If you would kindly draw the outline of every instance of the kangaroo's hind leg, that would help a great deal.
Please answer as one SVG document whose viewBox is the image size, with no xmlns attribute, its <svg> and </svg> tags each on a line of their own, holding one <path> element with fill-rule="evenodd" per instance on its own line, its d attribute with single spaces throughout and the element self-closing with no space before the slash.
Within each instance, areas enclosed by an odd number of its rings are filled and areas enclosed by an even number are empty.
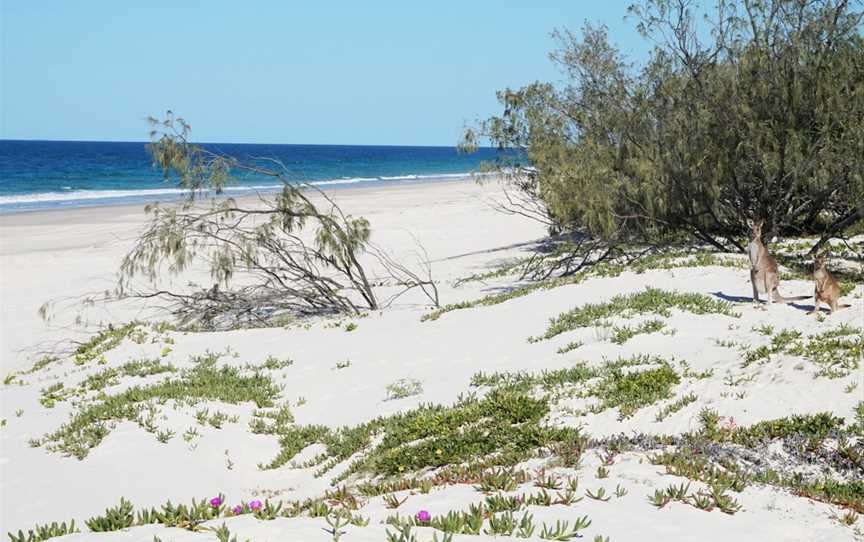
<svg viewBox="0 0 864 542">
<path fill-rule="evenodd" d="M 757 284 L 757 276 L 756 272 L 751 270 L 751 282 L 753 294 L 753 304 L 758 306 L 760 302 L 758 289 Z"/>
<path fill-rule="evenodd" d="M 776 287 L 771 288 L 769 279 L 770 275 L 767 271 L 764 275 L 764 283 L 768 306 L 773 305 L 774 301 L 775 294 L 777 294 Z"/>
<path fill-rule="evenodd" d="M 818 294 L 818 293 L 814 296 L 814 309 L 808 314 L 818 314 L 819 312 L 820 300 Z"/>
</svg>

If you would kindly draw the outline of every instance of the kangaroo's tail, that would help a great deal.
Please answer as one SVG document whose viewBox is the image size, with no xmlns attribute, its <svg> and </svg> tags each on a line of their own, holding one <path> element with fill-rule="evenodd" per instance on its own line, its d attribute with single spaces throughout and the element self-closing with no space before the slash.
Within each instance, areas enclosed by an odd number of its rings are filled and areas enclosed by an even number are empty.
<svg viewBox="0 0 864 542">
<path fill-rule="evenodd" d="M 794 301 L 806 300 L 812 298 L 812 296 L 799 296 L 785 297 L 780 294 L 778 290 L 775 289 L 773 293 L 775 302 L 779 302 L 788 304 Z"/>
</svg>

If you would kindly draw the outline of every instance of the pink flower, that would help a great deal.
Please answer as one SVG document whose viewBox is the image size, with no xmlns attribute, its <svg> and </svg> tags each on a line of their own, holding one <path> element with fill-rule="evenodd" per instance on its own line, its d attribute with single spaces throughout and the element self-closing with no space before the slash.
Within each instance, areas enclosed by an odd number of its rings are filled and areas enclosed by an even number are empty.
<svg viewBox="0 0 864 542">
<path fill-rule="evenodd" d="M 415 516 L 416 521 L 420 523 L 427 523 L 431 520 L 431 516 L 429 512 L 425 510 L 420 510 Z"/>
<path fill-rule="evenodd" d="M 236 505 L 232 510 L 232 511 L 234 515 L 238 515 L 242 514 L 243 508 L 241 505 Z"/>
<path fill-rule="evenodd" d="M 217 508 L 222 505 L 223 500 L 221 496 L 222 495 L 214 497 L 210 501 L 210 505 L 215 508 Z"/>
<path fill-rule="evenodd" d="M 249 503 L 249 508 L 254 511 L 259 509 L 263 506 L 260 500 L 254 500 Z"/>
</svg>

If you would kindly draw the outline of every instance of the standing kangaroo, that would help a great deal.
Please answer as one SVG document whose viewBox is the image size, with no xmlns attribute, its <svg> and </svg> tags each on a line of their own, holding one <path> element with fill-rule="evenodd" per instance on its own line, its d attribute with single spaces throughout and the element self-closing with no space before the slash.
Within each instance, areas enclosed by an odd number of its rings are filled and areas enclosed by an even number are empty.
<svg viewBox="0 0 864 542">
<path fill-rule="evenodd" d="M 759 293 L 766 293 L 769 305 L 776 301 L 786 303 L 800 299 L 806 299 L 806 296 L 789 298 L 783 297 L 778 291 L 780 275 L 776 260 L 768 251 L 761 239 L 762 233 L 763 219 L 755 222 L 750 222 L 751 229 L 750 242 L 748 246 L 749 259 L 751 264 L 750 275 L 753 291 L 753 301 L 755 305 L 760 302 Z"/>
<path fill-rule="evenodd" d="M 813 313 L 818 313 L 821 302 L 825 302 L 829 306 L 831 314 L 840 308 L 845 308 L 851 305 L 839 305 L 840 291 L 840 287 L 838 282 L 835 278 L 827 269 L 827 253 L 824 252 L 814 257 L 813 277 L 815 282 L 814 305 Z"/>
</svg>

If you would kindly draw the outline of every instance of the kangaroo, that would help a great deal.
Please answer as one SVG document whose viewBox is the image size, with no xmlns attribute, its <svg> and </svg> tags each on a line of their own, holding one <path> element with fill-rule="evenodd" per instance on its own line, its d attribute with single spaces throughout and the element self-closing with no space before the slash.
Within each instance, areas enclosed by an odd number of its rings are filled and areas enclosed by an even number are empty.
<svg viewBox="0 0 864 542">
<path fill-rule="evenodd" d="M 824 252 L 814 257 L 813 275 L 815 283 L 814 304 L 814 308 L 811 314 L 818 313 L 821 302 L 825 302 L 829 306 L 831 314 L 840 308 L 847 308 L 851 305 L 839 305 L 840 291 L 840 287 L 838 282 L 832 274 L 827 270 L 827 253 Z"/>
<path fill-rule="evenodd" d="M 759 292 L 766 293 L 769 305 L 776 301 L 789 304 L 792 300 L 807 299 L 806 296 L 787 298 L 783 297 L 778 291 L 780 274 L 776 260 L 768 251 L 761 239 L 764 221 L 760 220 L 755 222 L 750 222 L 751 230 L 750 242 L 747 246 L 751 265 L 750 274 L 753 291 L 753 300 L 754 304 L 760 303 Z"/>
</svg>

